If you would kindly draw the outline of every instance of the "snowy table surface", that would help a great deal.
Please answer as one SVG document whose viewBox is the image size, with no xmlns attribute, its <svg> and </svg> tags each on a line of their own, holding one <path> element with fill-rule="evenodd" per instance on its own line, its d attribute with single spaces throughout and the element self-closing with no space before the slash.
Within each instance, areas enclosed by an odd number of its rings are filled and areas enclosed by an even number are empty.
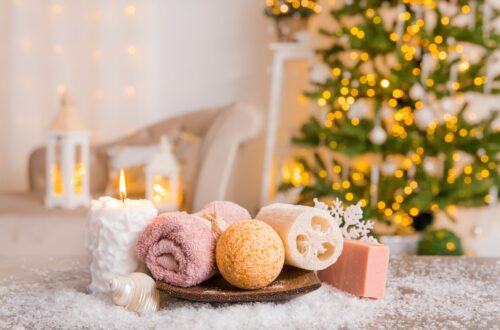
<svg viewBox="0 0 500 330">
<path fill-rule="evenodd" d="M 89 276 L 85 258 L 68 258 L 27 260 L 0 258 L 0 329 L 73 329 L 77 328 L 108 329 L 331 329 L 339 328 L 358 329 L 435 329 L 440 328 L 455 329 L 500 329 L 500 258 L 442 257 L 411 257 L 391 260 L 386 295 L 382 300 L 360 299 L 341 292 L 327 285 L 312 293 L 284 303 L 256 303 L 225 305 L 204 304 L 170 299 L 162 295 L 162 308 L 159 312 L 140 316 L 112 304 L 108 298 L 89 295 L 87 291 Z"/>
</svg>

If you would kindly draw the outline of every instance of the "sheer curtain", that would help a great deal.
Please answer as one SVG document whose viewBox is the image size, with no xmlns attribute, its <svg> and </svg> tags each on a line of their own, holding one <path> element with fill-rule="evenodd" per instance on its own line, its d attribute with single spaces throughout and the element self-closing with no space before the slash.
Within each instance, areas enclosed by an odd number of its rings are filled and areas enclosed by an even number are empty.
<svg viewBox="0 0 500 330">
<path fill-rule="evenodd" d="M 47 128 L 57 109 L 61 93 L 67 91 L 75 97 L 78 109 L 95 142 L 107 140 L 133 131 L 153 121 L 201 107 L 220 105 L 238 100 L 249 101 L 261 105 L 265 104 L 267 73 L 265 69 L 268 58 L 267 43 L 270 38 L 267 19 L 262 15 L 262 3 L 254 0 L 229 1 L 221 0 L 208 1 L 126 0 L 0 0 L 0 190 L 22 190 L 26 188 L 26 161 L 32 149 L 45 143 Z"/>
<path fill-rule="evenodd" d="M 145 45 L 143 35 L 145 8 L 142 3 L 132 4 L 121 1 L 46 1 L 15 0 L 2 2 L 0 10 L 2 14 L 0 40 L 2 69 L 1 96 L 1 136 L 2 174 L 12 174 L 2 178 L 4 187 L 25 186 L 25 175 L 26 159 L 34 146 L 44 142 L 48 124 L 58 108 L 59 97 L 65 90 L 73 95 L 86 126 L 93 132 L 94 139 L 110 137 L 129 129 L 141 120 L 139 104 L 143 103 L 145 86 L 144 69 Z M 111 121 L 117 125 L 108 125 Z"/>
</svg>

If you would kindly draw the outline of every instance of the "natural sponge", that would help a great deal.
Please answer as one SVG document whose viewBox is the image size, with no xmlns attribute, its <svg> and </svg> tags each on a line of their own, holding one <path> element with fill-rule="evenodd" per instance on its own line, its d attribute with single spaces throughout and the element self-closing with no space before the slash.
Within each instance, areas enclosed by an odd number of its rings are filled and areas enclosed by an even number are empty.
<svg viewBox="0 0 500 330">
<path fill-rule="evenodd" d="M 285 255 L 283 244 L 279 236 L 272 227 L 261 221 L 257 220 L 246 220 L 235 223 L 223 232 L 217 242 L 216 251 L 216 260 L 218 268 L 223 277 L 231 284 L 242 289 L 256 289 L 264 287 L 271 283 L 277 278 L 283 267 Z"/>
</svg>

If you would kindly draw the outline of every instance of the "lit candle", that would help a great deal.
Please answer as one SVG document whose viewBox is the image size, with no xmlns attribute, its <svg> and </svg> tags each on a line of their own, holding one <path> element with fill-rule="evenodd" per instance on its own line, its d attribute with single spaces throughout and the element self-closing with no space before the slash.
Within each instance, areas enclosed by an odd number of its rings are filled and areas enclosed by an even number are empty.
<svg viewBox="0 0 500 330">
<path fill-rule="evenodd" d="M 120 176 L 120 200 L 109 197 L 103 197 L 92 201 L 87 235 L 87 246 L 91 259 L 90 267 L 91 281 L 89 288 L 92 293 L 108 292 L 108 281 L 119 275 L 127 275 L 137 270 L 140 264 L 135 255 L 135 245 L 139 235 L 156 216 L 158 212 L 150 200 L 131 200 L 126 198 L 125 176 L 122 169 Z"/>
</svg>

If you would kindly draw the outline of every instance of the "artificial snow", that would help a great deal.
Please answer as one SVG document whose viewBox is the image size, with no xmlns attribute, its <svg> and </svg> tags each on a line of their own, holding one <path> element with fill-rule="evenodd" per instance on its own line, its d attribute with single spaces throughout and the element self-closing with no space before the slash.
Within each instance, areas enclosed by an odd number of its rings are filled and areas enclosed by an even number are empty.
<svg viewBox="0 0 500 330">
<path fill-rule="evenodd" d="M 89 274 L 84 262 L 79 262 L 55 269 L 41 270 L 26 267 L 25 271 L 36 275 L 36 280 L 8 277 L 0 280 L 0 329 L 56 329 L 60 328 L 125 329 L 324 329 L 347 328 L 351 329 L 368 328 L 372 329 L 399 328 L 500 328 L 500 282 L 497 277 L 500 272 L 500 262 L 490 259 L 449 258 L 412 258 L 408 259 L 392 259 L 385 298 L 378 300 L 356 298 L 324 284 L 319 290 L 287 302 L 275 303 L 215 304 L 199 303 L 170 299 L 162 295 L 162 309 L 158 312 L 141 316 L 114 305 L 108 297 L 90 295 L 87 290 Z"/>
</svg>

